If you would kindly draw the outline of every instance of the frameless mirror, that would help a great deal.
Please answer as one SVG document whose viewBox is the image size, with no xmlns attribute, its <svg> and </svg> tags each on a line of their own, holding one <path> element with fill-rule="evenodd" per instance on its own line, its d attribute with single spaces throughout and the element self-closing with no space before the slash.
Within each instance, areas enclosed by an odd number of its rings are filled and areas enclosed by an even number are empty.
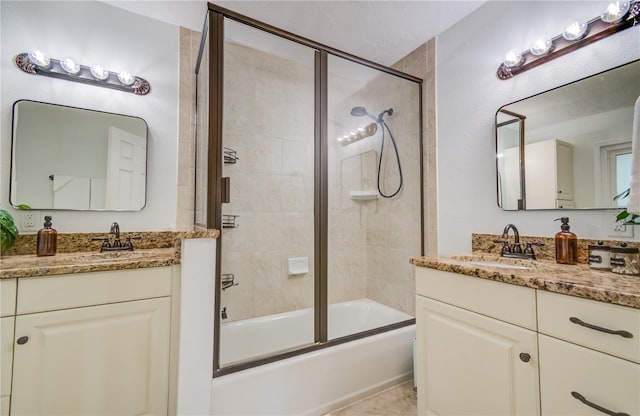
<svg viewBox="0 0 640 416">
<path fill-rule="evenodd" d="M 136 211 L 144 208 L 146 192 L 146 169 L 147 125 L 142 118 L 25 100 L 18 100 L 13 107 L 13 120 L 10 201 L 13 206 L 25 204 L 33 209 L 108 210 Z"/>
<path fill-rule="evenodd" d="M 640 94 L 640 60 L 630 63 L 501 107 L 496 114 L 496 154 L 498 205 L 505 210 L 562 209 L 597 209 L 622 207 L 626 204 L 625 200 L 613 201 L 614 196 L 628 188 L 630 179 L 631 145 L 634 105 Z"/>
</svg>

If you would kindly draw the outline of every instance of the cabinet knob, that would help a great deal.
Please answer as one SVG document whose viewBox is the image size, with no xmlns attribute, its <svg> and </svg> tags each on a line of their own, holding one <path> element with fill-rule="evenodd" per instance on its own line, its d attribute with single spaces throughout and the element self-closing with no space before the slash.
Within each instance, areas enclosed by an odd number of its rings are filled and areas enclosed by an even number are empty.
<svg viewBox="0 0 640 416">
<path fill-rule="evenodd" d="M 26 344 L 28 342 L 29 338 L 28 336 L 23 336 L 19 338 L 18 337 L 17 342 L 16 340 L 17 344 L 22 345 Z"/>
<path fill-rule="evenodd" d="M 530 361 L 531 357 L 530 354 L 526 353 L 521 353 L 520 352 L 519 357 L 521 360 L 521 361 L 525 362 L 525 363 Z"/>
</svg>

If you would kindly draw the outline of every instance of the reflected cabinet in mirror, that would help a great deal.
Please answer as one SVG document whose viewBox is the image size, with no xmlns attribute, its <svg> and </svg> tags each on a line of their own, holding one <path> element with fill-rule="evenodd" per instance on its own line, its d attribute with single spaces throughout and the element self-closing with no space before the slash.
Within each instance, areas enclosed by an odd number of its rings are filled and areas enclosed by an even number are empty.
<svg viewBox="0 0 640 416">
<path fill-rule="evenodd" d="M 34 209 L 96 210 L 112 210 L 133 211 L 140 210 L 145 206 L 146 182 L 147 124 L 142 118 L 25 100 L 18 100 L 13 107 L 13 123 L 10 198 L 12 206 L 25 204 Z"/>
<path fill-rule="evenodd" d="M 505 210 L 566 209 L 596 209 L 624 207 L 627 200 L 614 201 L 613 197 L 630 187 L 631 143 L 634 105 L 640 94 L 640 61 L 636 61 L 501 107 L 496 114 L 496 153 L 498 205 Z"/>
</svg>

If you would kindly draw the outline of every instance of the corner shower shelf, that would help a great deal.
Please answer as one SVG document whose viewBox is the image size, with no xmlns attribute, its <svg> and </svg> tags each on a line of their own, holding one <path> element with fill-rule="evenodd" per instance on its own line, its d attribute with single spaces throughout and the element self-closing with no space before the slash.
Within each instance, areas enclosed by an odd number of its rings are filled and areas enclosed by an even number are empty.
<svg viewBox="0 0 640 416">
<path fill-rule="evenodd" d="M 238 228 L 239 226 L 240 225 L 236 223 L 236 219 L 240 216 L 236 215 L 224 214 L 222 216 L 222 227 L 225 228 Z"/>
<path fill-rule="evenodd" d="M 223 160 L 225 164 L 236 164 L 239 159 L 237 156 L 237 152 L 234 150 L 230 148 L 224 147 L 223 152 Z"/>
<path fill-rule="evenodd" d="M 350 196 L 352 200 L 358 200 L 362 201 L 371 200 L 376 200 L 378 197 L 378 192 L 374 190 L 353 190 L 351 191 L 350 192 Z"/>
</svg>

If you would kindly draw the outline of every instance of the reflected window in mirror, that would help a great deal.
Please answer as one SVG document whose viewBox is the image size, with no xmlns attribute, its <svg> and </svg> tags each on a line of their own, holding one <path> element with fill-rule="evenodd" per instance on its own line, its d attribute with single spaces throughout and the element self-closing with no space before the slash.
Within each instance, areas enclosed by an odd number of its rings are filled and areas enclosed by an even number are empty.
<svg viewBox="0 0 640 416">
<path fill-rule="evenodd" d="M 10 201 L 13 206 L 25 204 L 34 209 L 137 211 L 145 206 L 146 196 L 147 124 L 143 119 L 136 117 L 52 104 L 26 100 L 19 100 L 14 103 L 10 189 Z"/>
<path fill-rule="evenodd" d="M 532 209 L 591 209 L 618 208 L 625 205 L 626 200 L 613 201 L 613 197 L 628 187 L 630 175 L 631 141 L 634 104 L 640 94 L 640 60 L 630 63 L 501 107 L 496 114 L 496 143 L 498 194 L 498 205 L 505 210 Z M 515 148 L 515 128 L 507 124 L 509 114 L 519 114 L 523 119 L 519 148 Z M 521 154 L 516 167 L 508 165 L 508 152 Z M 520 188 L 507 191 L 519 184 Z"/>
</svg>

